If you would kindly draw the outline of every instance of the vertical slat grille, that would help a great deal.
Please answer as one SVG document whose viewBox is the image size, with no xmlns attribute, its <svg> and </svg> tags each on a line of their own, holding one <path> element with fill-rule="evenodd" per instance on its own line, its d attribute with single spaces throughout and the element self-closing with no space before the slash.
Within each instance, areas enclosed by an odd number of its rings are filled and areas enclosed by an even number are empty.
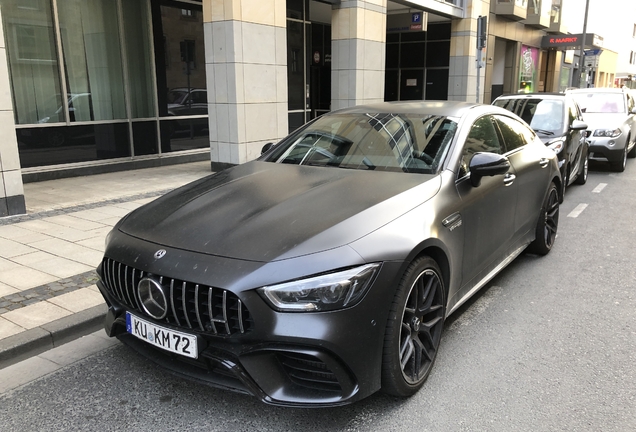
<svg viewBox="0 0 636 432">
<path fill-rule="evenodd" d="M 160 275 L 146 274 L 141 271 L 105 257 L 102 264 L 102 282 L 113 297 L 132 310 L 142 313 L 136 287 L 141 279 L 145 277 L 151 277 L 164 286 L 166 294 L 170 297 L 167 317 L 163 321 L 176 326 L 223 336 L 245 333 L 253 329 L 253 321 L 248 310 L 238 297 L 229 291 L 218 288 L 206 286 L 176 279 L 170 279 Z"/>
</svg>

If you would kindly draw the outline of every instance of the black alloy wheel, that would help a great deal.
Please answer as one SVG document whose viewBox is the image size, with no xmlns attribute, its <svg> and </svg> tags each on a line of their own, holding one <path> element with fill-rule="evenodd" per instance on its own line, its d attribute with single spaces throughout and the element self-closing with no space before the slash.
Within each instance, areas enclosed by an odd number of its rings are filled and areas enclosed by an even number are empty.
<svg viewBox="0 0 636 432">
<path fill-rule="evenodd" d="M 588 155 L 589 151 L 586 145 L 583 156 L 582 154 L 581 168 L 579 173 L 575 182 L 578 185 L 583 185 L 587 182 L 589 167 L 589 160 Z"/>
<path fill-rule="evenodd" d="M 557 188 L 555 184 L 551 183 L 550 187 L 540 214 L 535 233 L 535 239 L 530 245 L 529 250 L 539 255 L 545 255 L 549 253 L 553 246 L 557 233 L 559 214 L 559 198 Z"/>
<path fill-rule="evenodd" d="M 412 395 L 420 389 L 431 371 L 439 348 L 445 315 L 445 293 L 440 270 L 436 262 L 431 257 L 423 256 L 414 261 L 407 269 L 400 283 L 390 311 L 385 338 L 383 360 L 382 389 L 389 394 L 403 397 Z"/>
</svg>

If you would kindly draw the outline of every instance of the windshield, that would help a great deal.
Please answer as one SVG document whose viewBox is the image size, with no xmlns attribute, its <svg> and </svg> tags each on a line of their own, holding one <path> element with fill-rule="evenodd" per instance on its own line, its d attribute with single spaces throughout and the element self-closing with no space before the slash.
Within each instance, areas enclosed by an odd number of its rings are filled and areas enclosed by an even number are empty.
<svg viewBox="0 0 636 432">
<path fill-rule="evenodd" d="M 354 169 L 388 171 L 431 174 L 436 173 L 448 149 L 457 128 L 457 122 L 442 116 L 425 116 L 413 114 L 373 113 L 364 114 L 331 114 L 321 117 L 280 144 L 265 160 L 281 163 Z"/>
<path fill-rule="evenodd" d="M 623 94 L 617 93 L 572 93 L 572 95 L 580 107 L 583 113 L 625 113 L 626 111 Z"/>
<path fill-rule="evenodd" d="M 168 104 L 183 104 L 185 99 L 188 94 L 188 92 L 181 90 L 173 90 L 168 92 L 168 94 L 167 98 Z"/>
<path fill-rule="evenodd" d="M 533 130 L 540 134 L 549 135 L 562 131 L 564 124 L 564 101 L 556 99 L 526 98 L 509 98 L 496 100 L 494 105 L 504 108 L 516 114 L 529 124 Z"/>
</svg>

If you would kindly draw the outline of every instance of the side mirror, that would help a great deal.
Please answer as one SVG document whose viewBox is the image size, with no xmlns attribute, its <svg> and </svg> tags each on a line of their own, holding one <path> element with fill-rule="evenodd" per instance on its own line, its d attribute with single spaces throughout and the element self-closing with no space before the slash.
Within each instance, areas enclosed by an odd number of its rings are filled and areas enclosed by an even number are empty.
<svg viewBox="0 0 636 432">
<path fill-rule="evenodd" d="M 271 143 L 272 142 L 268 143 L 263 146 L 261 151 L 261 155 L 265 153 L 271 149 L 274 145 L 275 144 Z"/>
<path fill-rule="evenodd" d="M 578 120 L 573 120 L 573 121 L 570 127 L 571 130 L 583 130 L 588 128 L 588 126 L 585 122 Z"/>
<path fill-rule="evenodd" d="M 473 187 L 479 187 L 482 177 L 500 175 L 507 173 L 510 167 L 510 161 L 504 156 L 493 153 L 484 152 L 474 154 L 469 164 L 470 176 L 470 180 Z"/>
</svg>

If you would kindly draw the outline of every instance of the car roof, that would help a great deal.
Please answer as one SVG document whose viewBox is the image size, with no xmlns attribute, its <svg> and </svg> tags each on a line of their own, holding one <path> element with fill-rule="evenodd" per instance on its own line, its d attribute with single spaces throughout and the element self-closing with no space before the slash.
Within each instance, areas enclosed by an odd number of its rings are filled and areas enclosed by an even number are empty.
<svg viewBox="0 0 636 432">
<path fill-rule="evenodd" d="M 627 91 L 621 88 L 583 88 L 581 89 L 568 90 L 568 93 L 610 93 L 625 94 L 626 92 Z"/>
<path fill-rule="evenodd" d="M 543 99 L 552 98 L 563 98 L 568 96 L 563 93 L 520 93 L 518 94 L 508 94 L 499 96 L 494 100 L 501 99 L 511 99 L 532 98 L 539 98 Z"/>
<path fill-rule="evenodd" d="M 449 117 L 462 117 L 468 110 L 479 107 L 488 106 L 482 104 L 454 101 L 400 101 L 396 102 L 387 102 L 363 105 L 341 109 L 333 113 L 353 113 L 358 114 L 371 112 L 392 113 L 412 114 L 433 115 L 439 115 Z"/>
</svg>

